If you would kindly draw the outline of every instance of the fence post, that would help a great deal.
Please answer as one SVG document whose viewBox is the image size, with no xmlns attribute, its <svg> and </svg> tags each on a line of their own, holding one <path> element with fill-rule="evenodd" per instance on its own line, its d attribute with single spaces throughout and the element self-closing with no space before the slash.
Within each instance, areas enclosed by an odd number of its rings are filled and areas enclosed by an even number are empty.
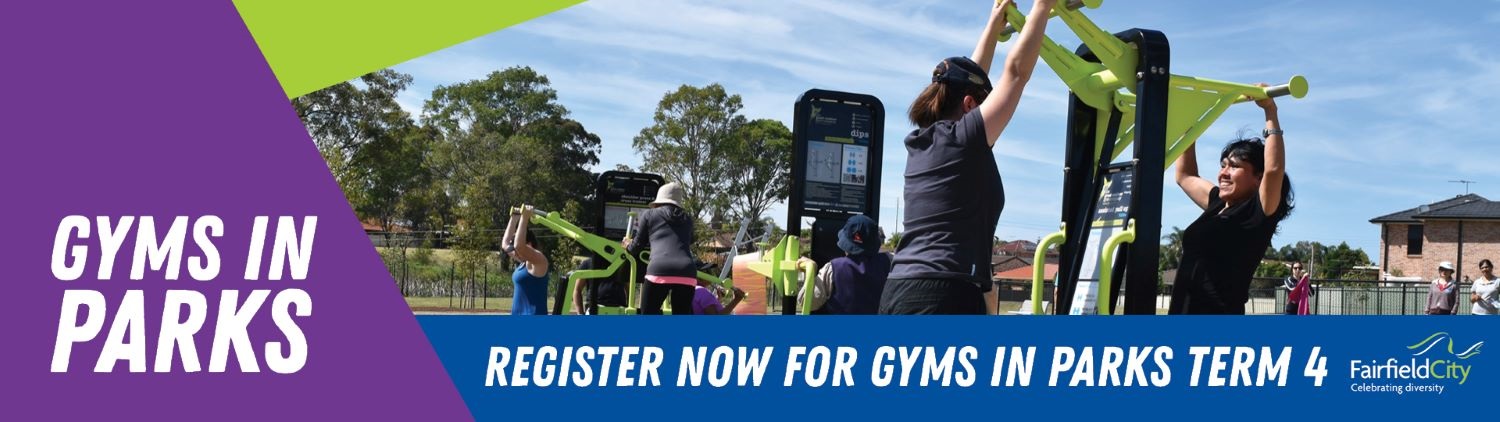
<svg viewBox="0 0 1500 422">
<path fill-rule="evenodd" d="M 449 286 L 449 290 L 447 291 L 447 295 L 449 298 L 449 309 L 453 308 L 454 288 L 454 283 L 456 274 L 456 263 L 450 263 Z"/>
<path fill-rule="evenodd" d="M 401 277 L 401 287 L 402 295 L 405 296 L 408 294 L 407 279 L 407 254 L 406 243 L 403 241 L 401 268 L 402 268 Z"/>
<path fill-rule="evenodd" d="M 1313 302 L 1310 307 L 1311 311 L 1309 312 L 1312 314 L 1320 314 L 1322 313 L 1319 307 L 1320 302 L 1321 298 L 1314 293 L 1310 295 L 1309 299 Z M 1309 288 L 1311 292 L 1316 292 L 1311 285 L 1312 281 L 1310 279 L 1309 284 L 1310 282 Z"/>
<path fill-rule="evenodd" d="M 1402 292 L 1401 295 L 1402 315 L 1407 315 L 1407 303 L 1409 296 L 1407 293 L 1407 283 L 1402 282 L 1401 285 Z"/>
<path fill-rule="evenodd" d="M 488 261 L 486 260 L 483 264 L 484 271 L 483 274 L 483 296 L 484 298 L 482 302 L 483 304 L 483 308 L 487 310 L 488 286 L 489 282 L 488 277 Z"/>
</svg>

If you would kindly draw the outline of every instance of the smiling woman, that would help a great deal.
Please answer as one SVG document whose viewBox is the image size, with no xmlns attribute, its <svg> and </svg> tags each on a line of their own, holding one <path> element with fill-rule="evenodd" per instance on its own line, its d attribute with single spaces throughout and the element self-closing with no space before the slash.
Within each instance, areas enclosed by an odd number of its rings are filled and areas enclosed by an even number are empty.
<svg viewBox="0 0 1500 422">
<path fill-rule="evenodd" d="M 1265 111 L 1265 139 L 1255 138 L 1233 141 L 1222 150 L 1220 161 L 1221 168 L 1214 183 L 1198 175 L 1195 145 L 1188 148 L 1174 164 L 1176 180 L 1185 194 L 1204 211 L 1183 233 L 1182 253 L 1169 312 L 1173 314 L 1244 314 L 1251 279 L 1281 221 L 1291 213 L 1294 199 L 1290 181 L 1285 172 L 1285 153 L 1283 136 L 1274 99 L 1255 101 Z"/>
</svg>

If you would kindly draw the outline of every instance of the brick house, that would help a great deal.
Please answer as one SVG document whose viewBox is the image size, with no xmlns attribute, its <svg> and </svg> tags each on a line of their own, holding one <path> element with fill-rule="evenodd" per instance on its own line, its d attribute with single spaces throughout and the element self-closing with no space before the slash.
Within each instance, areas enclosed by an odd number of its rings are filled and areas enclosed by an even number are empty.
<svg viewBox="0 0 1500 422">
<path fill-rule="evenodd" d="M 1375 218 L 1369 222 L 1381 225 L 1380 272 L 1384 277 L 1419 277 L 1429 280 L 1437 276 L 1437 265 L 1443 261 L 1453 262 L 1458 272 L 1455 277 L 1461 280 L 1465 276 L 1478 276 L 1477 263 L 1482 259 L 1500 260 L 1500 202 L 1491 201 L 1476 194 L 1468 194 Z"/>
<path fill-rule="evenodd" d="M 992 252 L 993 256 L 1014 256 L 1033 257 L 1037 249 L 1038 245 L 1034 242 L 1026 240 L 1015 240 L 1017 241 L 1006 242 L 995 247 Z"/>
</svg>

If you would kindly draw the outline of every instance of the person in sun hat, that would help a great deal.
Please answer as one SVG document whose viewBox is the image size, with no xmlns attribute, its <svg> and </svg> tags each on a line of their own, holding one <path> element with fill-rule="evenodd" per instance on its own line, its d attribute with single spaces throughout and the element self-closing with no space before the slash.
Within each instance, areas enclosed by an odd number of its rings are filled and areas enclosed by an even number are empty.
<svg viewBox="0 0 1500 422">
<path fill-rule="evenodd" d="M 881 297 L 891 267 L 892 256 L 879 250 L 885 239 L 877 224 L 867 216 L 857 215 L 848 220 L 838 234 L 838 245 L 845 255 L 831 260 L 820 269 L 815 280 L 811 306 L 817 314 L 877 314 Z M 798 297 L 799 306 L 805 299 L 803 290 L 799 290 Z"/>
<path fill-rule="evenodd" d="M 1454 281 L 1455 268 L 1452 263 L 1443 260 L 1438 267 L 1439 277 L 1434 279 L 1429 287 L 1426 314 L 1431 315 L 1451 315 L 1456 313 L 1456 307 L 1458 287 L 1458 283 Z"/>
<path fill-rule="evenodd" d="M 650 315 L 661 315 L 663 303 L 670 297 L 673 315 L 692 315 L 697 266 L 691 250 L 694 240 L 694 217 L 681 206 L 686 191 L 682 185 L 674 182 L 662 185 L 650 207 L 637 218 L 633 229 L 634 237 L 623 239 L 622 243 L 631 256 L 638 257 L 641 251 L 650 249 L 650 257 L 645 272 L 646 283 L 642 287 L 640 313 Z"/>
<path fill-rule="evenodd" d="M 1055 0 L 1036 0 L 994 84 L 989 77 L 998 31 L 1006 25 L 1005 11 L 1015 6 L 1011 0 L 1002 0 L 994 5 L 971 58 L 955 57 L 942 60 L 934 69 L 929 83 L 910 106 L 907 117 L 917 127 L 903 140 L 908 154 L 904 178 L 904 200 L 909 206 L 903 224 L 906 229 L 896 253 L 889 279 L 881 296 L 880 314 L 994 314 L 990 263 L 993 234 L 1004 205 L 1004 189 L 992 149 L 1014 115 L 1024 89 L 1037 63 L 1042 38 Z"/>
</svg>

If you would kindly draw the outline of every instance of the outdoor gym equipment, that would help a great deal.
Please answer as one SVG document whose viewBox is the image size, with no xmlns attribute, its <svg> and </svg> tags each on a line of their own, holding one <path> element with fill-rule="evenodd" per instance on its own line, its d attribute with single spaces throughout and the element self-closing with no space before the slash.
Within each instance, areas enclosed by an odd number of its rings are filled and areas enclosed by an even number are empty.
<svg viewBox="0 0 1500 422">
<path fill-rule="evenodd" d="M 1236 103 L 1289 95 L 1298 99 L 1306 95 L 1309 86 L 1303 76 L 1293 76 L 1285 86 L 1265 87 L 1171 74 L 1169 43 L 1163 32 L 1137 28 L 1114 34 L 1101 30 L 1080 11 L 1100 7 L 1103 0 L 1074 0 L 1053 10 L 1051 16 L 1061 19 L 1084 43 L 1072 53 L 1044 36 L 1040 56 L 1070 89 L 1061 231 L 1046 236 L 1038 247 L 1032 297 L 1035 314 L 1042 313 L 1043 264 L 1047 248 L 1060 243 L 1061 260 L 1056 277 L 1057 313 L 1110 314 L 1120 287 L 1113 281 L 1124 279 L 1124 314 L 1155 314 L 1158 250 L 1155 244 L 1133 247 L 1135 239 L 1160 239 L 1163 172 L 1230 106 Z M 999 32 L 1001 42 L 1025 26 L 1025 16 L 1012 7 L 1005 12 L 1008 26 Z M 1128 146 L 1134 151 L 1130 160 L 1114 164 Z M 1114 263 L 1124 256 L 1123 266 Z"/>
<path fill-rule="evenodd" d="M 631 256 L 620 243 L 585 231 L 561 217 L 559 213 L 533 209 L 533 215 L 531 223 L 548 228 L 565 237 L 572 239 L 610 263 L 606 268 L 574 271 L 570 273 L 564 291 L 573 292 L 579 279 L 594 279 L 612 277 L 622 268 L 628 269 L 627 306 L 620 308 L 600 306 L 600 314 L 638 314 L 637 281 L 638 269 L 641 264 L 649 263 L 649 251 L 643 251 L 637 256 Z M 696 278 L 708 281 L 715 286 L 732 291 L 733 285 L 732 279 L 722 279 L 698 270 Z M 572 294 L 566 294 L 561 301 L 561 309 L 566 310 L 571 309 Z M 635 216 L 634 212 L 629 212 L 628 218 L 632 223 Z M 513 208 L 517 213 L 526 206 Z M 625 237 L 631 237 L 628 228 Z"/>
<path fill-rule="evenodd" d="M 572 293 L 579 279 L 594 279 L 614 276 L 621 269 L 628 269 L 627 305 L 622 308 L 600 306 L 600 314 L 636 314 L 636 284 L 638 269 L 638 262 L 627 253 L 618 240 L 611 240 L 585 231 L 564 219 L 556 212 L 548 212 L 535 209 L 530 223 L 545 227 L 561 235 L 577 242 L 609 263 L 608 267 L 570 272 L 564 293 L 560 308 L 564 311 L 571 309 Z M 523 207 L 516 207 L 517 212 Z"/>
<path fill-rule="evenodd" d="M 868 95 L 813 89 L 802 94 L 795 103 L 790 196 L 788 201 L 787 236 L 762 255 L 762 262 L 750 265 L 752 270 L 769 278 L 782 296 L 782 314 L 797 314 L 797 295 L 792 293 L 792 286 L 800 274 L 808 298 L 816 268 L 843 254 L 837 245 L 837 234 L 849 217 L 862 214 L 878 221 L 885 109 L 878 98 Z M 810 256 L 814 264 L 809 270 L 797 262 L 801 252 L 800 237 L 803 217 L 814 217 Z M 805 303 L 801 313 L 811 313 Z"/>
<path fill-rule="evenodd" d="M 783 305 L 783 314 L 792 314 L 794 310 L 796 314 L 807 315 L 812 312 L 811 306 L 812 300 L 804 300 L 799 309 L 796 303 L 797 294 L 791 294 L 797 281 L 802 280 L 801 288 L 804 299 L 813 297 L 814 278 L 816 274 L 817 264 L 810 262 L 799 262 L 800 252 L 800 238 L 789 235 L 782 238 L 777 245 L 762 245 L 761 261 L 750 263 L 747 267 L 756 273 L 769 278 L 772 286 L 777 289 L 786 298 L 790 298 Z"/>
<path fill-rule="evenodd" d="M 709 282 L 711 289 L 723 304 L 727 304 L 728 300 L 732 299 L 733 283 L 733 278 L 715 276 L 704 271 L 703 269 L 710 266 L 700 262 L 700 269 L 695 272 L 695 279 Z M 639 255 L 632 257 L 642 264 L 649 264 L 651 251 L 649 249 L 640 251 Z M 634 225 L 635 212 L 630 212 L 629 217 L 631 222 L 630 227 L 633 231 Z M 634 234 L 627 230 L 624 238 L 634 238 Z"/>
<path fill-rule="evenodd" d="M 649 208 L 659 187 L 665 184 L 665 180 L 659 175 L 653 174 L 617 171 L 606 171 L 595 180 L 595 219 L 593 227 L 600 236 L 617 241 L 624 239 L 632 224 L 630 217 L 632 212 L 639 212 Z M 585 298 L 598 299 L 601 287 L 607 286 L 624 294 L 622 285 L 630 285 L 626 281 L 621 279 L 622 273 L 618 272 L 609 279 L 597 280 L 589 283 Z M 603 312 L 617 311 L 624 308 L 618 305 L 600 310 L 598 304 L 586 303 L 589 312 L 597 314 Z M 572 291 L 558 290 L 559 297 L 554 301 L 560 314 L 563 310 L 563 295 L 572 295 Z M 603 257 L 590 256 L 595 260 Z M 635 283 L 639 284 L 642 280 L 636 279 Z"/>
</svg>

